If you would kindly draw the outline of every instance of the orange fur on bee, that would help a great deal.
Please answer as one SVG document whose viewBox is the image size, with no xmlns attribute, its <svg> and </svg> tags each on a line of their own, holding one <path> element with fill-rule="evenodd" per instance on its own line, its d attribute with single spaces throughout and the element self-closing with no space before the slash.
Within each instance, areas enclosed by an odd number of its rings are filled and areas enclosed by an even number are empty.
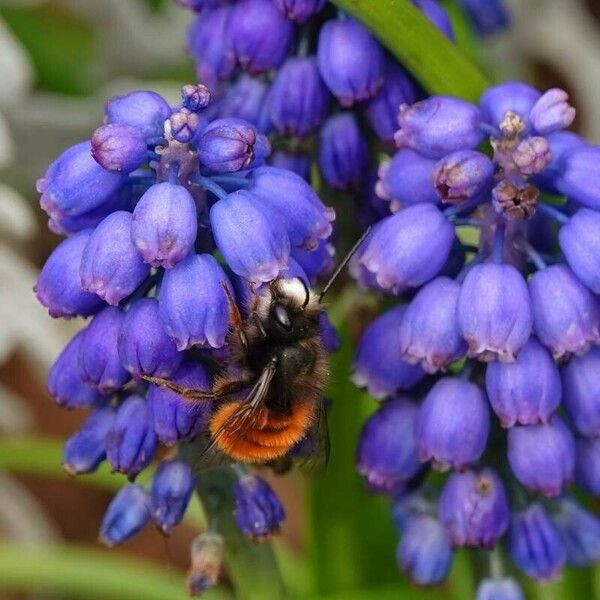
<svg viewBox="0 0 600 600">
<path fill-rule="evenodd" d="M 225 404 L 216 411 L 211 420 L 209 428 L 218 449 L 228 456 L 238 461 L 249 462 L 266 462 L 282 457 L 298 442 L 302 439 L 311 426 L 315 412 L 315 406 L 313 402 L 296 401 L 293 406 L 291 412 L 287 414 L 276 413 L 264 407 L 259 410 L 253 419 L 252 424 L 246 431 L 236 431 L 234 425 L 231 432 L 227 431 L 227 426 L 223 429 L 224 424 L 239 410 L 240 403 L 234 402 Z"/>
</svg>

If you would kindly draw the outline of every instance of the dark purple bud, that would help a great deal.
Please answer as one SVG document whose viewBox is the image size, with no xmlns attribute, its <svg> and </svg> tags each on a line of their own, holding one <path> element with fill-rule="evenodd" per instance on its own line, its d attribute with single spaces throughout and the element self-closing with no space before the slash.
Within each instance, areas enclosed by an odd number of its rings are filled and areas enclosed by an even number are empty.
<svg viewBox="0 0 600 600">
<path fill-rule="evenodd" d="M 320 73 L 330 91 L 338 98 L 342 106 L 351 106 L 354 102 L 367 100 L 375 96 L 382 87 L 385 77 L 385 56 L 382 48 L 369 31 L 362 24 L 351 18 L 328 20 L 320 31 L 318 44 L 317 59 Z"/>
<path fill-rule="evenodd" d="M 453 552 L 448 534 L 442 524 L 433 516 L 422 514 L 409 518 L 397 548 L 396 559 L 399 567 L 416 585 L 425 586 L 436 585 L 444 581 L 449 573 L 453 557 Z"/>
<path fill-rule="evenodd" d="M 576 480 L 579 485 L 590 494 L 596 498 L 600 497 L 600 438 L 593 438 L 579 439 L 576 444 Z"/>
<path fill-rule="evenodd" d="M 544 93 L 539 99 L 533 107 L 529 115 L 529 119 L 532 126 L 539 134 L 546 135 L 568 127 L 573 123 L 576 115 L 576 110 L 568 102 L 569 96 L 564 90 L 557 88 L 552 88 Z"/>
<path fill-rule="evenodd" d="M 444 8 L 434 0 L 410 0 L 427 18 L 434 25 L 453 42 L 455 40 L 455 36 L 451 21 L 448 14 Z"/>
<path fill-rule="evenodd" d="M 365 180 L 369 157 L 369 151 L 367 142 L 353 113 L 345 112 L 329 117 L 321 129 L 319 136 L 319 164 L 321 173 L 327 184 L 333 188 L 343 190 L 356 187 Z"/>
<path fill-rule="evenodd" d="M 337 351 L 341 348 L 342 342 L 336 329 L 325 312 L 322 312 L 320 319 L 320 327 L 323 345 L 326 351 L 331 354 Z"/>
<path fill-rule="evenodd" d="M 446 528 L 455 547 L 481 547 L 487 549 L 491 549 L 507 530 L 509 523 L 510 511 L 506 494 L 502 482 L 492 469 L 484 469 L 478 472 L 469 470 L 461 473 L 452 473 L 448 478 L 438 502 L 438 517 Z"/>
<path fill-rule="evenodd" d="M 476 596 L 476 600 L 526 600 L 520 587 L 516 580 L 508 578 L 500 579 L 484 579 L 479 585 Z M 484 1 L 489 2 L 489 0 Z"/>
<path fill-rule="evenodd" d="M 92 233 L 83 252 L 80 270 L 80 274 L 83 290 L 94 293 L 111 305 L 115 305 L 128 296 L 145 280 L 149 273 L 151 267 L 144 262 L 132 240 L 132 214 L 124 211 L 117 211 L 106 217 L 96 228 Z"/>
<path fill-rule="evenodd" d="M 236 484 L 234 490 L 234 516 L 237 524 L 242 533 L 256 541 L 266 540 L 271 534 L 277 533 L 286 516 L 283 508 L 277 496 L 265 480 L 256 475 L 244 475 Z"/>
<path fill-rule="evenodd" d="M 147 159 L 148 154 L 146 141 L 142 131 L 130 125 L 117 123 L 104 125 L 97 129 L 94 133 L 91 140 L 91 152 L 94 159 L 106 170 L 116 172 L 130 173 L 140 167 Z"/>
<path fill-rule="evenodd" d="M 432 175 L 436 191 L 443 202 L 452 203 L 459 203 L 467 199 L 475 197 L 492 183 L 494 172 L 494 164 L 486 155 L 477 151 L 465 150 L 459 150 L 445 157 L 436 164 Z"/>
<path fill-rule="evenodd" d="M 151 385 L 148 392 L 148 408 L 149 416 L 159 440 L 167 446 L 173 446 L 180 440 L 191 441 L 207 426 L 211 410 L 211 403 L 207 401 L 190 401 L 185 399 L 180 395 L 163 387 Z M 174 383 L 190 389 L 211 391 L 210 381 L 205 369 L 201 364 L 188 362 L 181 365 L 171 378 Z"/>
<path fill-rule="evenodd" d="M 222 536 L 216 533 L 205 532 L 194 539 L 191 546 L 191 565 L 188 571 L 186 580 L 190 596 L 199 596 L 206 590 L 215 586 L 218 584 L 222 569 L 224 557 L 224 540 Z"/>
<path fill-rule="evenodd" d="M 79 216 L 100 208 L 124 183 L 126 175 L 107 171 L 94 160 L 91 153 L 91 144 L 88 140 L 71 147 L 62 153 L 48 168 L 43 178 L 39 179 L 36 185 L 37 191 L 41 193 L 40 206 L 49 216 L 51 221 L 59 223 L 67 217 Z"/>
<path fill-rule="evenodd" d="M 95 387 L 103 394 L 108 394 L 117 390 L 130 380 L 130 375 L 121 364 L 117 349 L 118 337 L 123 321 L 123 314 L 117 307 L 107 307 L 96 315 L 84 331 L 80 342 L 79 361 L 80 373 L 84 382 Z"/>
<path fill-rule="evenodd" d="M 153 458 L 158 442 L 156 434 L 150 422 L 146 401 L 141 396 L 129 396 L 119 407 L 114 423 L 106 438 L 106 446 L 107 458 L 114 471 L 124 473 L 132 480 L 144 469 L 149 465 Z"/>
<path fill-rule="evenodd" d="M 573 500 L 564 498 L 560 503 L 559 510 L 552 518 L 560 533 L 566 553 L 567 564 L 580 567 L 592 566 L 600 562 L 600 520 L 597 516 L 586 510 Z"/>
<path fill-rule="evenodd" d="M 181 521 L 193 493 L 195 483 L 191 468 L 188 464 L 178 460 L 162 461 L 153 478 L 151 492 L 151 506 L 152 518 L 164 534 L 169 535 L 174 527 Z"/>
<path fill-rule="evenodd" d="M 287 59 L 278 71 L 273 81 L 269 94 L 269 110 L 272 122 L 279 134 L 292 137 L 305 138 L 315 131 L 324 120 L 328 102 L 328 92 L 320 77 L 315 58 L 311 57 L 292 57 Z"/>
<path fill-rule="evenodd" d="M 510 24 L 510 17 L 503 0 L 462 0 L 461 4 L 476 32 L 481 36 L 487 36 L 495 34 L 507 28 Z M 477 600 L 523 600 L 522 594 L 516 583 L 511 580 L 500 580 L 499 585 L 501 585 L 503 581 L 507 581 L 516 587 L 517 593 L 506 591 L 506 597 L 501 595 L 496 598 L 492 591 L 481 598 L 477 597 Z"/>
<path fill-rule="evenodd" d="M 547 425 L 516 426 L 508 430 L 508 460 L 514 475 L 524 486 L 533 491 L 539 492 L 548 497 L 559 496 L 564 486 L 573 480 L 575 464 L 575 441 L 570 431 L 558 416 L 553 416 Z"/>
<path fill-rule="evenodd" d="M 427 202 L 435 204 L 440 202 L 433 183 L 433 172 L 436 162 L 432 159 L 426 158 L 414 151 L 404 147 L 396 153 L 389 162 L 381 164 L 378 171 L 379 179 L 374 189 L 379 197 L 390 202 L 390 212 L 396 212 L 406 206 L 422 202 Z"/>
<path fill-rule="evenodd" d="M 169 377 L 177 368 L 181 362 L 182 355 L 177 349 L 175 342 L 167 333 L 159 314 L 159 305 L 157 300 L 153 298 L 142 298 L 132 305 L 124 317 L 118 339 L 118 353 L 123 367 L 134 377 L 139 378 L 143 375 L 149 375 L 159 377 Z"/>
<path fill-rule="evenodd" d="M 439 277 L 424 285 L 410 303 L 404 314 L 399 332 L 401 353 L 404 360 L 412 364 L 419 364 L 427 373 L 435 373 L 466 354 L 466 345 L 460 334 L 456 317 L 456 307 L 461 285 L 448 277 Z"/>
<path fill-rule="evenodd" d="M 246 121 L 256 126 L 258 130 L 264 133 L 263 124 L 266 99 L 268 91 L 268 87 L 266 83 L 260 79 L 251 77 L 244 74 L 226 91 L 223 97 L 219 100 L 218 115 L 221 118 L 235 117 Z"/>
<path fill-rule="evenodd" d="M 193 138 L 204 122 L 202 117 L 197 113 L 187 108 L 182 107 L 171 114 L 169 121 L 170 133 L 174 139 L 181 143 L 189 143 Z"/>
<path fill-rule="evenodd" d="M 209 346 L 215 348 L 223 347 L 229 326 L 229 316 L 227 299 L 222 285 L 230 285 L 226 275 L 216 259 L 210 254 L 191 255 L 164 274 L 159 296 L 159 313 L 168 334 L 175 341 L 178 350 L 182 351 L 197 345 Z"/>
<path fill-rule="evenodd" d="M 63 467 L 68 474 L 74 476 L 95 471 L 106 456 L 106 438 L 113 425 L 115 417 L 114 411 L 110 406 L 93 411 L 77 431 L 69 437 L 64 446 Z"/>
<path fill-rule="evenodd" d="M 452 152 L 465 149 L 475 149 L 484 138 L 480 128 L 481 117 L 478 107 L 461 99 L 445 96 L 434 96 L 414 104 L 401 106 L 398 118 L 400 128 L 395 135 L 395 142 L 399 148 L 408 147 L 430 158 L 439 159 Z"/>
<path fill-rule="evenodd" d="M 581 357 L 573 357 L 566 366 L 561 369 L 563 388 L 563 401 L 566 409 L 573 423 L 580 434 L 587 437 L 600 436 L 600 379 L 598 375 L 600 371 L 600 349 L 594 347 Z"/>
<path fill-rule="evenodd" d="M 432 461 L 435 470 L 445 470 L 449 468 L 462 469 L 480 458 L 486 446 L 490 427 L 490 415 L 487 401 L 482 391 L 477 385 L 457 378 L 445 377 L 435 384 L 425 398 L 420 408 L 415 428 L 415 433 L 420 461 Z"/>
<path fill-rule="evenodd" d="M 541 96 L 540 92 L 533 87 L 518 81 L 510 81 L 491 87 L 482 95 L 480 100 L 481 118 L 482 122 L 495 127 L 499 129 L 499 135 L 502 128 L 502 124 L 508 113 L 514 113 L 524 128 L 529 124 L 528 118 L 531 110 Z"/>
<path fill-rule="evenodd" d="M 600 305 L 598 299 L 579 281 L 566 265 L 553 265 L 535 273 L 530 280 L 530 292 L 533 309 L 535 333 L 543 344 L 550 349 L 555 359 L 567 357 L 572 353 L 580 355 L 588 351 L 591 345 L 600 342 Z"/>
<path fill-rule="evenodd" d="M 522 175 L 529 176 L 541 173 L 545 170 L 552 160 L 552 156 L 549 144 L 546 138 L 537 136 L 529 136 L 519 143 L 519 145 L 512 151 L 511 158 Z"/>
<path fill-rule="evenodd" d="M 378 400 L 390 396 L 400 390 L 409 389 L 418 383 L 425 375 L 424 371 L 418 365 L 411 365 L 401 360 L 399 331 L 406 306 L 398 305 L 381 315 L 373 321 L 363 334 L 358 345 L 353 367 L 353 382 L 359 387 L 367 389 L 368 393 Z"/>
<path fill-rule="evenodd" d="M 530 577 L 539 581 L 555 580 L 559 575 L 565 562 L 565 549 L 559 531 L 541 504 L 535 503 L 522 512 L 515 514 L 512 518 L 508 541 L 508 548 L 512 559 L 517 566 Z"/>
<path fill-rule="evenodd" d="M 208 106 L 211 100 L 211 95 L 209 89 L 203 84 L 198 83 L 196 84 L 185 84 L 181 89 L 182 106 L 192 111 L 197 112 Z"/>
<path fill-rule="evenodd" d="M 281 169 L 290 171 L 302 177 L 304 180 L 309 181 L 310 177 L 311 159 L 309 155 L 301 152 L 290 152 L 282 150 L 275 151 L 269 161 L 271 166 Z"/>
<path fill-rule="evenodd" d="M 164 133 L 164 124 L 171 114 L 171 108 L 164 98 L 155 92 L 149 91 L 134 91 L 127 94 L 110 98 L 105 107 L 105 123 L 110 124 L 122 124 L 129 125 L 138 129 L 145 139 L 155 137 L 162 137 Z"/>
<path fill-rule="evenodd" d="M 417 287 L 436 276 L 447 261 L 454 239 L 454 229 L 451 223 L 434 205 L 427 203 L 417 203 L 381 221 L 379 226 L 372 234 L 366 242 L 364 250 L 359 261 L 369 271 L 375 275 L 379 287 L 397 294 L 408 287 Z"/>
<path fill-rule="evenodd" d="M 252 185 L 246 195 L 260 199 L 261 203 L 269 214 L 273 214 L 285 226 L 291 244 L 309 250 L 314 250 L 320 240 L 325 240 L 330 237 L 332 230 L 331 222 L 335 219 L 335 213 L 333 209 L 324 205 L 311 186 L 303 178 L 296 174 L 285 170 L 270 166 L 263 166 L 256 169 L 252 175 Z"/>
<path fill-rule="evenodd" d="M 516 356 L 530 337 L 533 321 L 530 295 L 523 277 L 514 266 L 506 264 L 484 263 L 470 269 L 463 283 L 458 301 L 457 316 L 460 330 L 469 347 L 468 356 L 488 361 L 497 359 L 508 362 L 514 361 Z M 509 295 L 505 290 L 512 290 Z"/>
<path fill-rule="evenodd" d="M 40 303 L 47 308 L 51 318 L 68 318 L 76 316 L 90 316 L 99 310 L 103 303 L 97 295 L 83 291 L 79 272 L 83 251 L 93 230 L 87 229 L 76 234 L 66 239 L 59 244 L 50 255 L 41 271 L 34 290 Z"/>
<path fill-rule="evenodd" d="M 277 212 L 271 210 L 254 194 L 246 190 L 239 190 L 214 204 L 210 211 L 210 219 L 214 238 L 218 248 L 232 270 L 239 275 L 251 281 L 260 282 L 272 281 L 287 266 L 290 250 L 290 239 L 284 223 Z"/>
<path fill-rule="evenodd" d="M 408 397 L 400 396 L 387 401 L 364 423 L 357 447 L 356 464 L 357 471 L 364 476 L 369 487 L 374 491 L 391 492 L 400 483 L 408 481 L 420 471 L 421 465 L 418 459 L 414 431 L 418 408 Z"/>
<path fill-rule="evenodd" d="M 251 74 L 256 75 L 279 67 L 288 54 L 294 33 L 294 26 L 291 21 L 284 17 L 271 0 L 240 0 L 232 8 L 228 30 L 234 55 L 240 65 Z"/>
<path fill-rule="evenodd" d="M 197 234 L 197 226 L 198 218 L 194 199 L 186 188 L 175 183 L 163 182 L 151 186 L 143 195 L 134 209 L 131 227 L 131 238 L 144 261 L 154 267 L 171 268 L 185 258 L 193 249 Z"/>
<path fill-rule="evenodd" d="M 399 106 L 403 104 L 412 104 L 417 101 L 419 95 L 414 81 L 402 67 L 394 61 L 388 60 L 385 75 L 385 81 L 379 93 L 369 101 L 365 108 L 365 112 L 371 126 L 379 138 L 383 141 L 389 143 L 393 142 L 395 133 L 398 128 L 397 117 Z"/>
<path fill-rule="evenodd" d="M 329 242 L 321 239 L 316 249 L 308 251 L 298 247 L 291 248 L 291 256 L 301 267 L 307 276 L 312 285 L 327 277 L 332 273 L 335 266 L 335 246 Z"/>
<path fill-rule="evenodd" d="M 558 173 L 554 183 L 558 191 L 580 204 L 596 210 L 600 209 L 600 147 L 596 146 L 581 145 L 565 151 L 557 166 Z"/>
<path fill-rule="evenodd" d="M 110 547 L 128 540 L 137 534 L 151 519 L 150 510 L 150 496 L 141 486 L 130 484 L 123 487 L 114 497 L 108 507 L 101 526 L 99 538 L 102 543 Z"/>
<path fill-rule="evenodd" d="M 513 363 L 490 362 L 486 370 L 486 386 L 487 394 L 493 409 L 499 418 L 503 427 L 511 427 L 516 424 L 529 425 L 547 423 L 560 404 L 561 396 L 561 384 L 559 372 L 549 353 L 533 336 L 521 350 Z"/>
<path fill-rule="evenodd" d="M 273 0 L 278 9 L 282 12 L 285 17 L 291 20 L 303 23 L 311 17 L 322 10 L 327 0 Z"/>
<path fill-rule="evenodd" d="M 543 190 L 553 194 L 559 195 L 560 193 L 556 188 L 555 183 L 556 175 L 560 172 L 559 165 L 564 154 L 571 149 L 586 146 L 586 141 L 580 136 L 570 131 L 559 131 L 549 134 L 546 138 L 550 147 L 551 161 L 548 165 L 545 171 L 536 175 L 535 180 L 536 186 L 541 187 Z"/>
</svg>

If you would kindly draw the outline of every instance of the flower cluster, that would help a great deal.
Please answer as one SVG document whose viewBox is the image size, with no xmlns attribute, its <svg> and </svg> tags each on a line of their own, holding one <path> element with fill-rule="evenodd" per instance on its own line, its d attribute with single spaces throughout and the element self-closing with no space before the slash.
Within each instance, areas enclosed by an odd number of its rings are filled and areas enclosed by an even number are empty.
<svg viewBox="0 0 600 600">
<path fill-rule="evenodd" d="M 182 387 L 211 390 L 214 362 L 226 357 L 230 315 L 228 297 L 237 298 L 243 312 L 243 295 L 280 275 L 300 277 L 308 284 L 330 268 L 317 249 L 329 241 L 335 212 L 324 205 L 307 182 L 294 172 L 264 164 L 270 150 L 269 140 L 250 123 L 237 117 L 210 119 L 210 95 L 205 85 L 184 85 L 180 104 L 174 107 L 153 91 L 136 91 L 107 101 L 104 122 L 88 140 L 69 148 L 54 161 L 38 184 L 42 208 L 48 213 L 50 229 L 67 236 L 50 255 L 34 289 L 39 300 L 54 318 L 89 317 L 87 325 L 70 341 L 49 372 L 49 390 L 59 405 L 71 409 L 91 409 L 86 421 L 65 445 L 64 467 L 71 475 L 90 473 L 105 459 L 114 471 L 125 474 L 131 482 L 152 463 L 161 444 L 170 448 L 181 442 L 189 442 L 205 431 L 211 414 L 210 402 L 189 402 L 170 389 L 146 384 L 145 376 L 168 378 Z M 151 519 L 167 535 L 181 519 L 194 488 L 194 473 L 183 460 L 164 460 L 155 471 L 150 491 L 133 482 L 122 488 L 109 506 L 101 530 L 101 539 L 110 546 L 128 539 Z M 235 488 L 235 517 L 241 530 L 257 540 L 278 529 L 285 513 L 265 480 L 242 472 Z M 214 579 L 215 567 L 208 577 L 196 573 L 192 588 Z"/>
<path fill-rule="evenodd" d="M 543 93 L 523 83 L 511 82 L 488 88 L 477 105 L 452 97 L 434 96 L 415 104 L 400 106 L 396 154 L 380 168 L 377 191 L 393 213 L 377 223 L 353 262 L 352 271 L 364 287 L 403 296 L 405 302 L 385 312 L 370 325 L 359 344 L 354 367 L 354 381 L 384 403 L 365 425 L 358 448 L 357 467 L 373 490 L 388 493 L 394 500 L 394 518 L 401 534 L 397 562 L 419 584 L 437 584 L 448 575 L 455 547 L 492 549 L 502 542 L 516 566 L 534 580 L 555 579 L 565 564 L 586 565 L 600 560 L 600 520 L 571 497 L 566 488 L 575 481 L 592 496 L 600 496 L 600 300 L 600 150 L 568 130 L 576 115 L 565 92 L 556 88 Z M 523 598 L 514 581 L 498 579 L 482 583 L 478 598 Z M 430 471 L 450 472 L 440 489 L 439 478 L 426 478 Z"/>
</svg>

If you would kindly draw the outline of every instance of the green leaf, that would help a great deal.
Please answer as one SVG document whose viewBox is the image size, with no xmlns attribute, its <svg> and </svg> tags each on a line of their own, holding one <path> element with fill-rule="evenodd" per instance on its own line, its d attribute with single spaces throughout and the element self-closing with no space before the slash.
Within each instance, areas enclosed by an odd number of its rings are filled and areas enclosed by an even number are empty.
<svg viewBox="0 0 600 600">
<path fill-rule="evenodd" d="M 449 40 L 408 0 L 331 0 L 339 7 L 364 23 L 390 52 L 395 56 L 430 93 L 456 96 L 475 102 L 490 83 L 467 55 Z"/>
</svg>

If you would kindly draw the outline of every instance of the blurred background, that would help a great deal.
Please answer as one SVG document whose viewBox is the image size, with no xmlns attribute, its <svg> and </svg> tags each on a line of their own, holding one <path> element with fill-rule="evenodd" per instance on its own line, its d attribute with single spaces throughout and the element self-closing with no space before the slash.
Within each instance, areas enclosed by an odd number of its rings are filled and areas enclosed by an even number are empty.
<svg viewBox="0 0 600 600">
<path fill-rule="evenodd" d="M 182 83 L 194 80 L 192 64 L 184 52 L 185 31 L 191 15 L 168 0 L 0 0 L 0 600 L 27 598 L 175 599 L 185 597 L 183 578 L 189 561 L 189 543 L 202 526 L 196 510 L 168 541 L 151 528 L 117 550 L 106 550 L 95 542 L 99 525 L 111 494 L 122 482 L 106 470 L 72 481 L 61 471 L 62 442 L 85 417 L 56 407 L 45 390 L 45 376 L 50 365 L 80 323 L 52 321 L 31 294 L 38 270 L 59 239 L 47 230 L 43 213 L 38 208 L 34 182 L 62 149 L 85 138 L 101 123 L 104 102 L 112 95 L 133 89 L 153 89 L 175 101 Z M 396 538 L 386 501 L 368 495 L 353 468 L 354 449 L 360 426 L 376 404 L 348 382 L 353 343 L 375 307 L 367 298 L 354 309 L 350 328 L 343 302 L 334 302 L 333 315 L 346 343 L 334 359 L 331 423 L 333 455 L 327 475 L 321 481 L 307 482 L 294 475 L 274 482 L 285 504 L 289 518 L 274 546 L 290 596 L 300 598 L 354 598 L 465 599 L 473 597 L 474 572 L 466 555 L 459 555 L 449 582 L 441 590 L 425 591 L 409 586 L 396 568 L 394 557 Z M 512 29 L 487 40 L 476 39 L 462 23 L 460 41 L 493 79 L 522 78 L 544 88 L 559 85 L 569 91 L 578 110 L 576 129 L 594 143 L 600 143 L 600 0 L 511 0 Z M 531 598 L 583 600 L 600 597 L 600 570 L 568 573 L 561 582 L 527 591 Z M 227 597 L 219 589 L 207 597 Z"/>
</svg>

